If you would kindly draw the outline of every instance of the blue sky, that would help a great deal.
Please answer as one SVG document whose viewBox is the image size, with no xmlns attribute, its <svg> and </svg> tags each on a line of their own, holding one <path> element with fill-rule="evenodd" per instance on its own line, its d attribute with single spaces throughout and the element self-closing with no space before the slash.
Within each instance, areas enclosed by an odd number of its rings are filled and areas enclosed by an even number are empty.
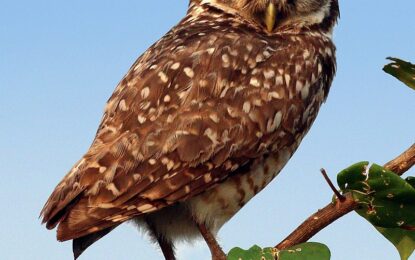
<svg viewBox="0 0 415 260">
<path fill-rule="evenodd" d="M 138 0 L 96 1 L 17 0 L 13 1 L 1 1 L 0 18 L 0 171 L 1 180 L 0 203 L 2 210 L 0 217 L 0 250 L 3 259 L 71 259 L 71 244 L 55 242 L 55 232 L 46 230 L 37 218 L 40 210 L 55 185 L 88 148 L 98 125 L 104 105 L 116 85 L 135 59 L 184 15 L 188 1 L 180 0 L 143 1 Z M 338 73 L 328 100 L 309 134 L 298 151 L 277 179 L 255 198 L 220 231 L 219 238 L 226 251 L 234 246 L 249 247 L 254 244 L 269 246 L 275 245 L 309 215 L 329 202 L 333 195 L 318 172 L 324 166 L 334 180 L 338 171 L 357 161 L 366 160 L 383 163 L 394 157 L 415 141 L 415 93 L 381 71 L 388 55 L 415 61 L 415 24 L 413 18 L 414 0 L 387 1 L 383 0 L 373 1 L 343 0 L 341 4 L 342 17 L 334 35 L 338 50 Z M 326 243 L 332 250 L 333 259 L 398 259 L 398 255 L 390 244 L 374 231 L 372 227 L 355 214 L 350 214 L 329 227 L 311 240 Z M 153 245 L 131 225 L 125 224 L 97 243 L 81 259 L 157 259 L 162 257 Z M 178 250 L 180 259 L 209 259 L 209 253 L 202 241 L 191 245 L 179 245 Z"/>
</svg>

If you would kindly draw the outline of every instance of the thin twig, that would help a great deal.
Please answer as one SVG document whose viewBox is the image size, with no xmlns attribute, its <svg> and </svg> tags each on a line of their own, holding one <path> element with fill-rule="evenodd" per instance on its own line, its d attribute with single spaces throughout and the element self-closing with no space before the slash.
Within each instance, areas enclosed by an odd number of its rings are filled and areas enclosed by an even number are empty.
<svg viewBox="0 0 415 260">
<path fill-rule="evenodd" d="M 344 201 L 336 200 L 314 214 L 304 222 L 286 238 L 282 242 L 275 246 L 278 249 L 282 250 L 307 241 L 320 231 L 341 217 L 356 209 L 360 205 L 355 202 L 351 194 L 348 193 L 344 195 L 345 199 Z M 385 168 L 394 172 L 399 175 L 403 174 L 415 165 L 415 143 L 410 148 L 393 160 L 384 165 Z"/>
<path fill-rule="evenodd" d="M 346 199 L 336 188 L 335 186 L 329 177 L 325 169 L 323 168 L 320 170 L 323 176 L 330 187 L 338 199 L 342 202 L 344 202 Z"/>
</svg>

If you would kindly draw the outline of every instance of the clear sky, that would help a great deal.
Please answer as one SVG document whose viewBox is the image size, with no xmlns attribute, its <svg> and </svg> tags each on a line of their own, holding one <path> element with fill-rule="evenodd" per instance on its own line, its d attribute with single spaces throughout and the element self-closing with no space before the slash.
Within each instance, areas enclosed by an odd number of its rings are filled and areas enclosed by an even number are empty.
<svg viewBox="0 0 415 260">
<path fill-rule="evenodd" d="M 72 259 L 71 244 L 55 242 L 55 231 L 47 231 L 38 220 L 39 211 L 55 185 L 88 148 L 96 131 L 104 105 L 117 83 L 139 55 L 178 21 L 186 12 L 187 0 L 145 1 L 141 0 L 97 1 L 16 0 L 10 1 L 0 0 L 0 174 L 1 178 L 0 203 L 2 210 L 0 217 L 0 245 L 1 259 Z M 384 163 L 398 154 L 415 141 L 415 93 L 381 71 L 389 55 L 415 61 L 415 25 L 413 21 L 415 1 L 411 0 L 342 0 L 341 4 L 342 18 L 335 32 L 335 41 L 338 47 L 338 73 L 328 100 L 309 134 L 298 151 L 277 179 L 255 198 L 219 232 L 220 240 L 226 251 L 235 246 L 249 247 L 254 244 L 265 246 L 275 245 L 309 215 L 330 201 L 332 194 L 319 173 L 320 167 L 325 167 L 334 181 L 337 172 L 355 162 L 363 160 Z M 355 214 L 350 214 L 323 231 L 311 240 L 326 243 L 332 250 L 333 259 L 399 259 L 393 246 L 375 232 L 371 226 Z M 162 259 L 154 246 L 131 225 L 125 224 L 97 243 L 83 255 L 83 259 Z M 202 242 L 178 247 L 179 259 L 209 259 L 209 252 Z"/>
</svg>

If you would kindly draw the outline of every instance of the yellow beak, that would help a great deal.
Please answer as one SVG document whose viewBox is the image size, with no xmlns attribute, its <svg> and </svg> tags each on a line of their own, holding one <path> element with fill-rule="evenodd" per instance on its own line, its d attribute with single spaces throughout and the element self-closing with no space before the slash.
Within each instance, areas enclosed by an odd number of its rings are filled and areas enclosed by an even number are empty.
<svg viewBox="0 0 415 260">
<path fill-rule="evenodd" d="M 277 13 L 275 4 L 271 1 L 268 6 L 266 10 L 265 18 L 265 22 L 268 32 L 272 32 L 275 26 Z"/>
</svg>

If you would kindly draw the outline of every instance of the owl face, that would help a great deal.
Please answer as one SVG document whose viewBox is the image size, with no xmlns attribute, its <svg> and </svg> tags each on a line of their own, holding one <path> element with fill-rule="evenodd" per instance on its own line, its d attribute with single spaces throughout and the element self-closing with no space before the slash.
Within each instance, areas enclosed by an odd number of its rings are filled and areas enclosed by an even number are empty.
<svg viewBox="0 0 415 260">
<path fill-rule="evenodd" d="M 205 2 L 211 2 L 236 11 L 247 19 L 253 21 L 262 26 L 270 33 L 277 32 L 280 28 L 293 27 L 310 27 L 316 25 L 322 24 L 325 20 L 330 19 L 329 24 L 324 25 L 331 30 L 334 26 L 339 14 L 338 0 L 205 0 Z"/>
</svg>

